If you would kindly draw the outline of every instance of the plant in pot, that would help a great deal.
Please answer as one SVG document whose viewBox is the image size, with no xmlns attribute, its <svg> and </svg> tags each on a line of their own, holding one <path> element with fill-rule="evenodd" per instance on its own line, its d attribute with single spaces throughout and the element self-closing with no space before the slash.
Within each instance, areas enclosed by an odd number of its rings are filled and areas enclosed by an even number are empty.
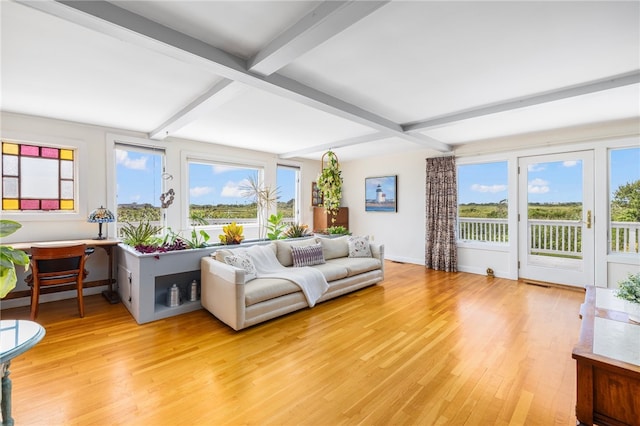
<svg viewBox="0 0 640 426">
<path fill-rule="evenodd" d="M 244 241 L 243 229 L 243 225 L 237 225 L 236 222 L 231 222 L 233 223 L 223 226 L 223 234 L 219 234 L 219 238 L 222 244 L 226 245 L 235 244 L 240 244 L 243 239 Z"/>
<path fill-rule="evenodd" d="M 617 297 L 625 301 L 625 309 L 631 321 L 640 323 L 640 273 L 630 274 L 627 279 L 618 282 L 618 290 L 615 292 Z"/>
<path fill-rule="evenodd" d="M 308 225 L 295 223 L 296 224 L 291 224 L 284 234 L 286 238 L 300 238 L 310 236 L 313 234 L 308 230 Z"/>
<path fill-rule="evenodd" d="M 322 196 L 323 200 L 322 205 L 331 217 L 331 224 L 335 223 L 337 213 L 340 207 L 342 195 L 342 182 L 341 172 L 338 159 L 336 155 L 333 151 L 327 151 L 322 157 L 322 170 L 317 179 L 317 183 L 318 189 Z M 326 166 L 325 163 L 325 156 L 326 158 Z"/>
<path fill-rule="evenodd" d="M 287 226 L 283 221 L 283 213 L 279 212 L 277 214 L 273 214 L 269 217 L 267 226 L 267 238 L 271 240 L 281 239 L 285 237 L 284 233 L 287 227 Z"/>
<path fill-rule="evenodd" d="M 29 256 L 22 250 L 16 250 L 9 246 L 1 245 L 0 248 L 0 298 L 4 298 L 15 286 L 17 281 L 17 277 L 15 265 L 25 266 L 25 272 L 28 268 L 29 262 Z M 0 220 L 0 237 L 5 237 L 14 233 L 21 228 L 21 224 L 17 222 L 9 220 Z"/>
</svg>

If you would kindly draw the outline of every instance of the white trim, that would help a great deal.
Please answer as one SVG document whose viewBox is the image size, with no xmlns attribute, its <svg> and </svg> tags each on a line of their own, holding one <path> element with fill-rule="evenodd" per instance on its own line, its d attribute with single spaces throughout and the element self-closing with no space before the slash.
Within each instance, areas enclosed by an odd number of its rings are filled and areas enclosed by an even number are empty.
<svg viewBox="0 0 640 426">
<path fill-rule="evenodd" d="M 167 149 L 158 142 L 143 138 L 112 133 L 106 133 L 105 138 L 106 184 L 107 196 L 106 205 L 111 211 L 117 212 L 117 199 L 115 150 L 115 146 L 119 144 L 128 145 L 133 149 L 162 151 L 163 155 L 162 163 L 163 171 L 166 167 L 167 157 Z M 108 235 L 116 235 L 116 226 L 117 222 L 107 224 Z M 161 186 L 160 191 L 164 194 L 164 180 L 161 180 Z M 162 223 L 166 222 L 166 218 L 161 218 Z M 118 220 L 116 213 L 116 222 Z"/>
<path fill-rule="evenodd" d="M 198 162 L 232 166 L 247 169 L 254 168 L 258 170 L 258 179 L 266 185 L 267 179 L 267 162 L 258 160 L 248 160 L 241 157 L 225 155 L 221 156 L 189 150 L 180 150 L 181 179 L 181 189 L 186 196 L 180 198 L 181 202 L 180 211 L 181 211 L 180 220 L 181 232 L 189 230 L 193 228 L 189 222 L 189 207 L 190 203 L 189 186 L 189 162 Z M 195 227 L 198 229 L 217 231 L 221 230 L 222 226 L 216 225 Z M 254 225 L 250 224 L 243 225 L 245 229 L 253 229 Z M 275 182 L 275 172 L 273 179 Z"/>
</svg>

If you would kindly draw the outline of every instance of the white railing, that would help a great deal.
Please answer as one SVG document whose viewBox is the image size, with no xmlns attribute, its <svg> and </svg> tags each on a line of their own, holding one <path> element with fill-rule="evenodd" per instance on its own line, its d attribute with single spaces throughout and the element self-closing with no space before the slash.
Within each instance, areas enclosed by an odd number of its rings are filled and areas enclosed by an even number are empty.
<svg viewBox="0 0 640 426">
<path fill-rule="evenodd" d="M 580 221 L 560 220 L 546 220 L 530 219 L 528 229 L 528 235 L 530 243 L 530 250 L 532 254 L 580 257 L 582 252 L 581 242 L 582 238 L 582 225 Z M 469 242 L 485 242 L 502 244 L 508 242 L 508 219 L 464 218 L 458 218 L 458 240 Z M 610 253 L 640 253 L 640 222 L 610 222 Z"/>
<path fill-rule="evenodd" d="M 582 252 L 581 242 L 582 240 L 582 225 L 581 221 L 564 220 L 550 220 L 528 219 L 528 229 L 530 245 L 530 253 L 541 255 L 559 255 L 575 257 L 582 257 Z"/>
<path fill-rule="evenodd" d="M 639 253 L 640 231 L 640 222 L 611 222 L 609 234 L 610 238 L 610 249 L 611 253 Z"/>
<path fill-rule="evenodd" d="M 458 218 L 458 239 L 465 241 L 472 241 L 498 243 L 508 243 L 508 219 L 470 218 Z"/>
</svg>

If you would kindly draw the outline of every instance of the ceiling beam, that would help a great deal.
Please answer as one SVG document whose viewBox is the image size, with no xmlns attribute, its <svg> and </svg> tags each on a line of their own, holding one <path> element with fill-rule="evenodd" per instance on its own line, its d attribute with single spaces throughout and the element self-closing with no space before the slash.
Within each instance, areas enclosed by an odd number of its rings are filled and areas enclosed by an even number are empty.
<svg viewBox="0 0 640 426">
<path fill-rule="evenodd" d="M 200 118 L 234 98 L 240 93 L 246 90 L 247 86 L 228 79 L 223 79 L 208 90 L 156 129 L 148 134 L 150 139 L 161 140 L 169 136 L 190 123 Z"/>
<path fill-rule="evenodd" d="M 471 109 L 413 123 L 409 123 L 402 126 L 404 132 L 414 132 L 423 131 L 427 129 L 439 127 L 461 121 L 488 115 L 537 105 L 583 95 L 594 93 L 599 91 L 608 90 L 629 85 L 640 83 L 640 71 L 637 70 L 632 72 L 605 78 L 578 85 L 571 86 L 552 91 L 537 94 L 518 98 L 502 102 Z"/>
<path fill-rule="evenodd" d="M 332 1 L 325 1 L 295 24 L 286 30 L 278 36 L 248 62 L 248 70 L 261 75 L 269 75 L 284 67 L 305 53 L 311 50 L 360 20 L 387 3 L 388 1 Z"/>
<path fill-rule="evenodd" d="M 310 154 L 318 152 L 319 153 L 338 148 L 365 143 L 387 138 L 389 136 L 382 132 L 377 132 L 355 137 L 349 138 L 334 142 L 320 145 L 317 145 L 303 149 L 283 153 L 278 155 L 279 158 L 286 159 Z"/>
<path fill-rule="evenodd" d="M 204 68 L 215 74 L 288 99 L 389 134 L 442 152 L 450 152 L 453 148 L 441 142 L 418 137 L 405 133 L 400 125 L 387 119 L 275 73 L 266 77 L 255 74 L 248 71 L 246 61 L 208 44 L 104 1 L 84 1 L 52 0 L 36 1 L 16 0 L 20 3 L 119 39 Z"/>
</svg>

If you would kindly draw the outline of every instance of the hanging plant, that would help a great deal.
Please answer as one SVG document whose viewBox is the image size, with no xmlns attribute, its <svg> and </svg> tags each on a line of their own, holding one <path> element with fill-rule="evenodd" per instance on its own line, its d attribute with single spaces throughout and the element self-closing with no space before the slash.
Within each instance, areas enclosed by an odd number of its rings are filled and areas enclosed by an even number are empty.
<svg viewBox="0 0 640 426">
<path fill-rule="evenodd" d="M 333 151 L 327 151 L 322 157 L 322 170 L 317 180 L 317 185 L 319 190 L 323 197 L 323 201 L 322 205 L 331 216 L 332 224 L 336 220 L 335 218 L 340 206 L 342 195 L 342 179 L 337 156 Z M 325 156 L 326 158 L 326 166 L 325 163 Z"/>
</svg>

